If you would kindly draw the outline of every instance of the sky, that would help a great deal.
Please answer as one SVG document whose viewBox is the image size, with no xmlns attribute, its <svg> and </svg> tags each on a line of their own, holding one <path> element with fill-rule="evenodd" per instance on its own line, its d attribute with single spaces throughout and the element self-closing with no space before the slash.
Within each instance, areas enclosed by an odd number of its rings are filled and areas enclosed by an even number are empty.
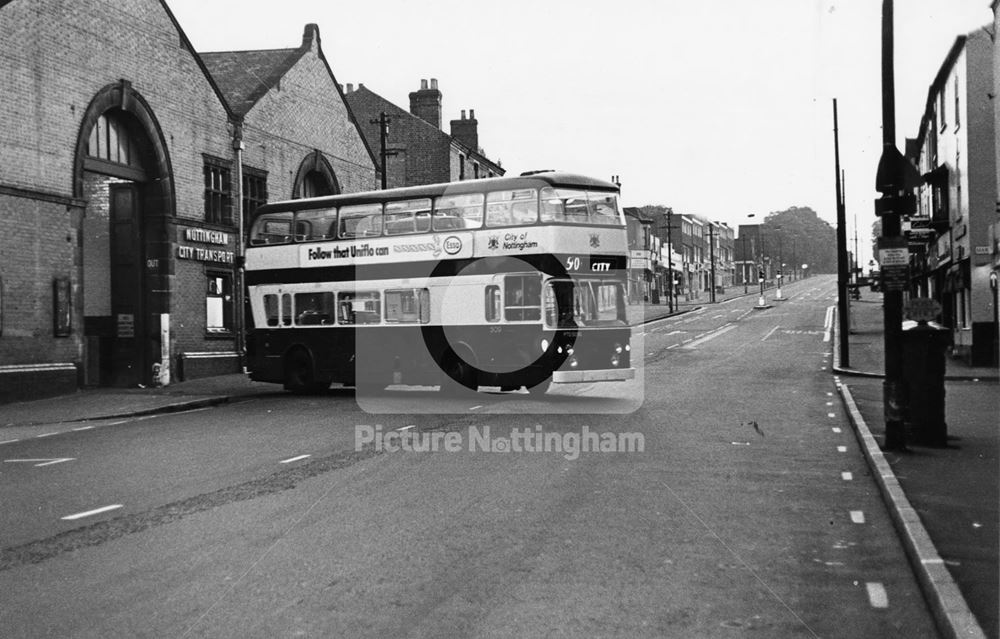
<svg viewBox="0 0 1000 639">
<path fill-rule="evenodd" d="M 443 128 L 463 110 L 475 109 L 481 148 L 510 175 L 529 170 L 560 169 L 606 179 L 619 176 L 624 206 L 661 205 L 735 226 L 795 206 L 810 207 L 832 225 L 836 223 L 833 104 L 836 98 L 849 239 L 853 241 L 855 218 L 862 265 L 870 256 L 875 171 L 881 152 L 881 0 L 533 0 L 472 3 L 467 0 L 382 0 L 376 3 L 335 0 L 166 0 L 197 52 L 298 47 L 306 23 L 318 23 L 323 50 L 339 84 L 361 84 L 406 110 L 422 79 L 437 78 L 443 97 Z M 896 127 L 898 148 L 916 134 L 929 86 L 956 37 L 993 24 L 988 0 L 896 0 L 894 8 Z"/>
</svg>

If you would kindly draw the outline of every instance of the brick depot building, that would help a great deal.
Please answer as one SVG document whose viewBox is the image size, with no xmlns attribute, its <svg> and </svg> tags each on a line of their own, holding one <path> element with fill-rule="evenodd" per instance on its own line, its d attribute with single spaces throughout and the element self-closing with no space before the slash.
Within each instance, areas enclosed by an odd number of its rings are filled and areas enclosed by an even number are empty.
<svg viewBox="0 0 1000 639">
<path fill-rule="evenodd" d="M 132 387 L 238 370 L 234 281 L 241 215 L 264 201 L 377 188 L 376 158 L 366 143 L 322 53 L 318 28 L 308 24 L 298 48 L 197 54 L 164 1 L 128 0 L 112 3 L 89 0 L 0 0 L 0 72 L 4 89 L 0 94 L 0 401 L 72 390 L 81 384 Z"/>
</svg>

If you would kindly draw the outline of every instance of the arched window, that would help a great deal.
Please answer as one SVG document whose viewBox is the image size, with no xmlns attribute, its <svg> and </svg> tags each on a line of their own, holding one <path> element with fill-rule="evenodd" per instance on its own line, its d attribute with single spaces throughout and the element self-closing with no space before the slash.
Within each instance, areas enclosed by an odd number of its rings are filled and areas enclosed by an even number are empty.
<svg viewBox="0 0 1000 639">
<path fill-rule="evenodd" d="M 132 136 L 127 127 L 118 114 L 108 111 L 100 116 L 91 131 L 87 149 L 87 156 L 138 168 L 140 167 L 138 150 Z"/>
<path fill-rule="evenodd" d="M 318 171 L 313 170 L 308 172 L 305 176 L 302 183 L 302 197 L 307 198 L 334 194 L 334 191 L 325 175 Z"/>
<path fill-rule="evenodd" d="M 145 180 L 141 150 L 131 124 L 131 120 L 128 114 L 115 108 L 101 113 L 91 129 L 86 148 L 85 167 L 90 170 L 135 180 Z"/>
</svg>

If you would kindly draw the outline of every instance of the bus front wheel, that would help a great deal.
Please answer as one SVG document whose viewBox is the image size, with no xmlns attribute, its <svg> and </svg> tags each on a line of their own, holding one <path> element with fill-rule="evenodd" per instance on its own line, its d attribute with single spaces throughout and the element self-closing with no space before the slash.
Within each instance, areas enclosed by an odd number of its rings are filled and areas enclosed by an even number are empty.
<svg viewBox="0 0 1000 639">
<path fill-rule="evenodd" d="M 445 377 L 441 385 L 441 391 L 446 392 L 453 392 L 463 390 L 478 391 L 478 383 L 476 377 L 476 372 L 473 367 L 457 355 L 453 355 L 444 362 L 443 369 Z"/>
</svg>

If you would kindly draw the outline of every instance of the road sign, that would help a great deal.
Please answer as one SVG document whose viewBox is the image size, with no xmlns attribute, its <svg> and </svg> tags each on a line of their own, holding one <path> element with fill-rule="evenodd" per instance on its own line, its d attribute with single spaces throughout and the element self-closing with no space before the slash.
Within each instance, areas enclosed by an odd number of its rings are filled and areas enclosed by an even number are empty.
<svg viewBox="0 0 1000 639">
<path fill-rule="evenodd" d="M 878 249 L 882 283 L 885 291 L 898 291 L 905 290 L 908 278 L 909 252 L 906 239 L 900 235 L 896 237 L 882 237 L 878 239 Z"/>
</svg>

